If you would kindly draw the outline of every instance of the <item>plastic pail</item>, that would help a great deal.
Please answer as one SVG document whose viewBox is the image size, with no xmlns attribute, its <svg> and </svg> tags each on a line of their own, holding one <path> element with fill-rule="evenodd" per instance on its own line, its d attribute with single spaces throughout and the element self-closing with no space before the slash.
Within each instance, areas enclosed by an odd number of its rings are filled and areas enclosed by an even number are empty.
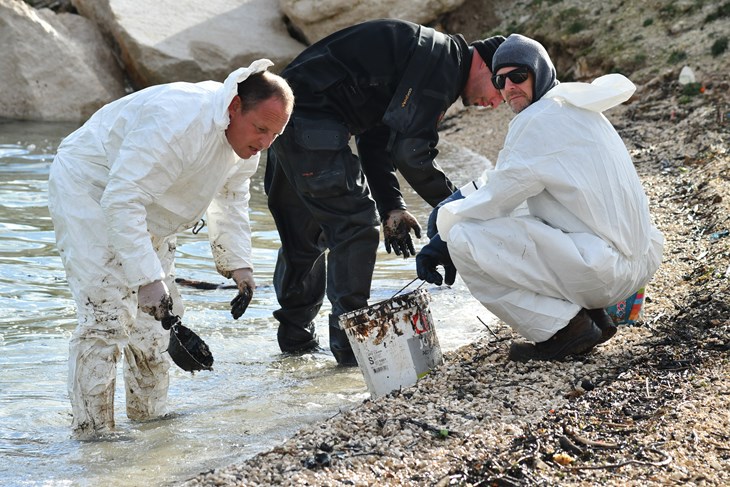
<svg viewBox="0 0 730 487">
<path fill-rule="evenodd" d="M 426 290 L 418 289 L 412 292 L 394 297 L 368 307 L 343 314 L 339 318 L 341 327 L 345 330 L 372 398 L 383 396 L 394 390 L 415 384 L 417 380 L 442 363 L 443 359 L 428 304 L 430 297 Z"/>
</svg>

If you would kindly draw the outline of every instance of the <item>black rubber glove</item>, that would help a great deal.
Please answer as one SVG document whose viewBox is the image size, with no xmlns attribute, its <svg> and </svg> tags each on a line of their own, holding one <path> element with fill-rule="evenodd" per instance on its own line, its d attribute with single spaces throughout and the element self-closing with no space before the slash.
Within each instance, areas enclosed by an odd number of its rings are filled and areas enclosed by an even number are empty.
<svg viewBox="0 0 730 487">
<path fill-rule="evenodd" d="M 232 317 L 236 320 L 243 315 L 250 303 L 252 298 L 253 293 L 249 287 L 245 287 L 242 291 L 240 291 L 234 299 L 230 302 L 231 306 L 231 311 Z"/>
<path fill-rule="evenodd" d="M 457 271 L 450 257 L 447 245 L 437 233 L 427 245 L 423 247 L 416 257 L 416 268 L 418 277 L 423 280 L 433 284 L 440 285 L 444 282 L 448 285 L 452 285 L 455 281 Z M 440 265 L 444 266 L 444 277 L 435 269 Z"/>
<path fill-rule="evenodd" d="M 397 255 L 401 255 L 405 258 L 416 254 L 410 232 L 412 229 L 417 239 L 421 237 L 421 228 L 414 216 L 406 210 L 401 209 L 397 209 L 389 212 L 387 217 L 383 221 L 384 244 L 387 253 L 391 253 L 391 248 Z"/>
<path fill-rule="evenodd" d="M 253 278 L 253 270 L 250 268 L 239 268 L 231 272 L 231 277 L 236 283 L 239 292 L 235 298 L 230 302 L 231 306 L 231 313 L 233 318 L 237 320 L 241 316 L 242 316 L 251 302 L 255 287 L 255 282 Z"/>
<path fill-rule="evenodd" d="M 432 211 L 429 216 L 427 224 L 427 236 L 430 240 L 438 233 L 437 224 L 437 217 L 439 209 L 446 204 L 452 201 L 463 199 L 464 197 L 461 192 L 461 190 L 457 190 L 448 197 L 439 203 Z"/>
</svg>

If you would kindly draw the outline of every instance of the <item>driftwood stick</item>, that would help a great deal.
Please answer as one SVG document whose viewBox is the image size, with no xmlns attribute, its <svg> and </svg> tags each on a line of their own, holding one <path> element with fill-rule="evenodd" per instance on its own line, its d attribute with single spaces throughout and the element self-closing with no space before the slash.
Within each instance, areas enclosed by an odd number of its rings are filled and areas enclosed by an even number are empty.
<svg viewBox="0 0 730 487">
<path fill-rule="evenodd" d="M 591 440 L 577 433 L 567 426 L 564 430 L 566 434 L 570 436 L 572 440 L 585 446 L 608 449 L 618 449 L 622 446 L 616 443 L 601 441 Z"/>
<path fill-rule="evenodd" d="M 568 470 L 574 471 L 581 470 L 592 470 L 607 469 L 620 468 L 624 466 L 633 464 L 635 465 L 658 466 L 665 466 L 672 462 L 672 457 L 667 453 L 653 448 L 647 450 L 655 453 L 663 457 L 663 459 L 655 462 L 632 459 L 617 463 L 611 464 L 591 466 L 586 466 L 564 467 Z"/>
</svg>

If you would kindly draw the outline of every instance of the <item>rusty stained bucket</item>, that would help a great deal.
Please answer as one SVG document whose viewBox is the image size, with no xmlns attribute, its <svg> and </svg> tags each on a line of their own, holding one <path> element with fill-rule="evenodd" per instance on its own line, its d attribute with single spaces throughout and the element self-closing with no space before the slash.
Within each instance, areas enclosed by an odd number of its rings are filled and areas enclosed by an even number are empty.
<svg viewBox="0 0 730 487">
<path fill-rule="evenodd" d="M 418 289 L 412 292 L 394 297 L 390 299 L 365 308 L 346 313 L 340 316 L 340 324 L 346 333 L 372 398 L 380 397 L 394 390 L 411 386 L 431 370 L 444 362 L 428 304 L 430 299 L 429 293 L 423 289 Z"/>
</svg>

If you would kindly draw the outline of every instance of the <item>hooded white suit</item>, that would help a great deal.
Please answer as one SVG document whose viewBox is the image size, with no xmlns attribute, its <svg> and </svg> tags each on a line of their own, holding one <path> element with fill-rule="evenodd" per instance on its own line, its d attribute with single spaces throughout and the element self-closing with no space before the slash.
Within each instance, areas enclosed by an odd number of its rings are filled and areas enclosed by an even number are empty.
<svg viewBox="0 0 730 487">
<path fill-rule="evenodd" d="M 78 436 L 114 427 L 113 402 L 117 362 L 123 349 L 128 417 L 137 421 L 164 415 L 168 384 L 169 361 L 165 354 L 170 336 L 157 321 L 137 308 L 138 287 L 163 278 L 174 301 L 176 315 L 184 313 L 174 281 L 175 233 L 191 228 L 206 214 L 211 246 L 217 270 L 227 278 L 234 269 L 251 267 L 251 241 L 248 212 L 249 182 L 258 167 L 259 155 L 241 161 L 226 139 L 225 131 L 229 123 L 228 106 L 236 94 L 238 83 L 273 64 L 267 60 L 259 60 L 230 74 L 225 82 L 173 83 L 147 88 L 106 105 L 61 143 L 51 168 L 49 182 L 49 204 L 58 246 L 76 304 L 79 324 L 70 341 L 69 391 L 73 412 L 73 428 Z"/>
<path fill-rule="evenodd" d="M 513 118 L 494 170 L 486 171 L 487 183 L 464 198 L 448 203 L 439 210 L 437 224 L 441 238 L 445 241 L 454 264 L 473 295 L 498 317 L 527 339 L 538 343 L 549 339 L 583 308 L 605 308 L 627 297 L 649 281 L 661 262 L 663 236 L 651 223 L 647 199 L 625 145 L 611 124 L 600 112 L 627 100 L 636 89 L 629 80 L 617 73 L 599 78 L 592 83 L 561 83 Z"/>
</svg>

